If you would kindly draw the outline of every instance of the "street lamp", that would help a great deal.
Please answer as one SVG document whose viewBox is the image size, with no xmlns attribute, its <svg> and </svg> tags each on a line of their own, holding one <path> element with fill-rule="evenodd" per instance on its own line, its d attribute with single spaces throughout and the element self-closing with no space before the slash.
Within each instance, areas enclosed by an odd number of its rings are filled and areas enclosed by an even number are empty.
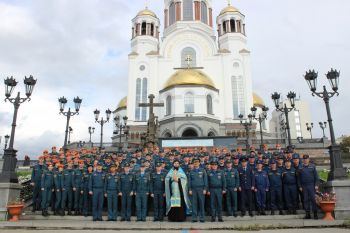
<svg viewBox="0 0 350 233">
<path fill-rule="evenodd" d="M 70 144 L 70 139 L 72 132 L 73 134 L 73 129 L 70 125 L 69 127 L 69 131 L 68 134 L 69 132 L 68 137 L 68 144 Z"/>
<path fill-rule="evenodd" d="M 100 124 L 101 128 L 101 132 L 100 145 L 99 151 L 101 152 L 103 143 L 103 127 L 105 123 L 109 122 L 110 117 L 111 113 L 112 113 L 110 109 L 108 109 L 105 111 L 106 115 L 106 120 L 103 119 L 103 117 L 101 117 L 101 120 L 97 120 L 99 119 L 100 111 L 96 109 L 93 113 L 94 113 L 95 118 L 95 122 Z"/>
<path fill-rule="evenodd" d="M 88 128 L 89 136 L 90 134 L 89 139 L 90 144 L 91 143 L 91 139 L 93 132 L 94 134 L 95 128 L 96 127 L 93 127 L 89 126 Z"/>
<path fill-rule="evenodd" d="M 260 149 L 263 150 L 263 139 L 262 122 L 264 122 L 267 118 L 267 113 L 269 109 L 268 107 L 264 106 L 262 108 L 262 113 L 257 117 L 256 118 L 256 113 L 257 109 L 254 105 L 251 109 L 253 119 L 258 121 L 259 122 L 260 130 L 260 141 L 261 141 L 260 145 Z"/>
<path fill-rule="evenodd" d="M 310 123 L 306 123 L 307 131 L 309 131 L 311 138 L 312 139 L 313 138 L 312 135 L 312 129 L 314 125 L 313 123 L 309 124 Z"/>
<path fill-rule="evenodd" d="M 59 102 L 60 112 L 59 114 L 66 116 L 66 129 L 65 133 L 64 146 L 63 145 L 64 150 L 64 154 L 66 155 L 67 149 L 67 139 L 69 131 L 69 127 L 70 117 L 79 114 L 79 112 L 82 101 L 83 100 L 78 97 L 74 98 L 73 101 L 75 105 L 75 112 L 72 112 L 70 107 L 67 112 L 64 112 L 65 106 L 67 103 L 68 102 L 66 98 L 64 96 L 58 99 Z"/>
<path fill-rule="evenodd" d="M 5 102 L 8 101 L 14 105 L 14 112 L 13 117 L 11 134 L 9 138 L 10 140 L 8 149 L 6 142 L 6 149 L 4 151 L 4 159 L 2 172 L 1 181 L 6 182 L 15 183 L 19 182 L 15 171 L 17 160 L 16 156 L 17 150 L 14 149 L 14 143 L 16 123 L 17 121 L 18 110 L 21 104 L 28 100 L 29 101 L 31 100 L 31 96 L 35 85 L 37 81 L 31 76 L 27 77 L 25 76 L 24 80 L 25 88 L 25 92 L 26 98 L 20 98 L 20 92 L 18 92 L 16 97 L 11 98 L 12 93 L 18 82 L 12 77 L 11 78 L 7 77 L 4 81 L 5 87 Z"/>
<path fill-rule="evenodd" d="M 280 94 L 276 92 L 272 94 L 272 100 L 273 100 L 277 111 L 284 113 L 286 120 L 286 127 L 288 139 L 288 146 L 292 146 L 291 140 L 291 136 L 290 129 L 288 113 L 295 109 L 295 100 L 296 96 L 295 92 L 290 92 L 286 95 L 289 100 L 291 107 L 287 107 L 287 106 L 285 103 L 281 108 L 280 105 Z"/>
<path fill-rule="evenodd" d="M 327 91 L 326 86 L 323 86 L 323 91 L 317 93 L 317 82 L 318 74 L 314 70 L 310 70 L 306 73 L 304 77 L 308 84 L 313 96 L 317 96 L 323 99 L 326 107 L 327 115 L 327 119 L 330 131 L 331 142 L 331 146 L 329 146 L 330 157 L 331 163 L 331 170 L 328 176 L 328 180 L 331 181 L 337 179 L 345 179 L 347 176 L 345 171 L 343 167 L 341 156 L 340 146 L 336 144 L 336 142 L 333 125 L 329 102 L 331 98 L 335 95 L 339 96 L 338 89 L 340 72 L 336 70 L 331 69 L 326 75 L 332 89 L 332 91 Z"/>
<path fill-rule="evenodd" d="M 250 128 L 252 125 L 253 115 L 251 114 L 248 115 L 248 119 L 245 119 L 244 123 L 243 120 L 244 117 L 241 113 L 238 117 L 240 118 L 240 124 L 244 126 L 246 133 L 246 152 L 248 155 L 250 147 L 249 143 L 249 139 L 250 135 L 249 134 Z"/>
<path fill-rule="evenodd" d="M 127 136 L 129 132 L 129 126 L 127 124 L 128 117 L 126 116 L 123 117 L 123 122 L 120 121 L 120 117 L 118 116 L 114 118 L 114 119 L 116 123 L 116 131 L 113 133 L 117 135 L 119 134 L 119 145 L 118 149 L 120 153 L 122 149 L 121 140 L 123 135 L 125 135 L 127 141 Z"/>
<path fill-rule="evenodd" d="M 319 122 L 319 125 L 323 132 L 323 138 L 327 138 L 325 136 L 325 130 L 327 127 L 327 122 Z"/>
<path fill-rule="evenodd" d="M 7 149 L 7 145 L 10 138 L 10 136 L 8 135 L 3 136 L 5 137 L 5 145 L 4 149 L 6 150 Z"/>
</svg>

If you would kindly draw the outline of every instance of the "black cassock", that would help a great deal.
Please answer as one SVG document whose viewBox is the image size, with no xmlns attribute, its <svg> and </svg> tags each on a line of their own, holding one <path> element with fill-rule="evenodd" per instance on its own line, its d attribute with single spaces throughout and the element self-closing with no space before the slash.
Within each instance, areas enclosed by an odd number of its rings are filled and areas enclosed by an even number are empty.
<svg viewBox="0 0 350 233">
<path fill-rule="evenodd" d="M 168 220 L 172 222 L 182 222 L 186 220 L 185 205 L 186 205 L 185 203 L 183 191 L 181 183 L 181 182 L 180 178 L 178 181 L 180 193 L 181 199 L 181 207 L 171 207 L 171 208 L 168 214 Z M 171 182 L 169 182 L 169 183 L 169 189 L 172 195 Z"/>
</svg>

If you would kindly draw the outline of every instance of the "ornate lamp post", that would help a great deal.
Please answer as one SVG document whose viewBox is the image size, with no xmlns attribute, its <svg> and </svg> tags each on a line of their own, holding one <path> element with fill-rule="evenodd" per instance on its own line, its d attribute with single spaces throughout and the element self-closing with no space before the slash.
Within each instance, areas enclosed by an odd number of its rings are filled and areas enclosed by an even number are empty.
<svg viewBox="0 0 350 233">
<path fill-rule="evenodd" d="M 252 107 L 251 110 L 253 118 L 253 119 L 258 121 L 259 122 L 260 130 L 260 148 L 262 151 L 263 147 L 263 139 L 262 122 L 265 121 L 267 118 L 267 113 L 269 109 L 268 107 L 264 106 L 263 105 L 262 110 L 263 111 L 257 118 L 256 115 L 257 108 L 256 107 Z"/>
<path fill-rule="evenodd" d="M 96 109 L 94 112 L 95 118 L 95 122 L 100 124 L 101 130 L 100 144 L 99 151 L 101 152 L 103 144 L 103 127 L 105 123 L 109 122 L 110 117 L 111 113 L 112 113 L 110 109 L 108 109 L 105 111 L 106 115 L 106 120 L 103 119 L 103 117 L 101 117 L 101 120 L 97 120 L 99 119 L 100 111 Z"/>
<path fill-rule="evenodd" d="M 253 115 L 251 114 L 248 115 L 248 119 L 246 119 L 243 123 L 243 117 L 244 117 L 241 113 L 239 116 L 240 120 L 240 124 L 244 126 L 246 133 L 246 152 L 248 155 L 250 147 L 249 142 L 250 135 L 249 134 L 250 129 L 252 125 Z"/>
<path fill-rule="evenodd" d="M 67 112 L 64 112 L 65 106 L 67 102 L 67 100 L 65 97 L 61 97 L 60 99 L 59 97 L 60 114 L 66 116 L 66 127 L 64 143 L 64 153 L 66 156 L 67 146 L 67 139 L 69 131 L 69 127 L 70 117 L 79 114 L 79 112 L 82 101 L 83 100 L 78 97 L 74 98 L 73 101 L 75 105 L 75 112 L 72 112 L 70 107 Z"/>
<path fill-rule="evenodd" d="M 68 138 L 68 144 L 70 144 L 70 139 L 72 132 L 73 134 L 73 129 L 70 125 L 69 127 Z"/>
<path fill-rule="evenodd" d="M 288 113 L 295 109 L 295 99 L 296 95 L 295 92 L 290 92 L 287 94 L 287 98 L 289 99 L 291 107 L 287 107 L 287 106 L 285 103 L 281 108 L 280 105 L 280 94 L 276 92 L 272 94 L 272 98 L 273 100 L 277 111 L 284 113 L 286 120 L 286 126 L 288 141 L 288 146 L 292 146 L 290 129 Z"/>
<path fill-rule="evenodd" d="M 94 134 L 95 128 L 95 127 L 88 126 L 90 127 L 88 127 L 89 137 L 89 141 L 91 144 L 91 139 L 93 132 Z"/>
<path fill-rule="evenodd" d="M 326 75 L 332 89 L 332 91 L 327 91 L 325 84 L 323 87 L 323 91 L 317 92 L 317 83 L 318 73 L 310 70 L 306 73 L 304 77 L 308 84 L 313 96 L 317 96 L 323 99 L 326 107 L 327 115 L 327 119 L 330 131 L 331 142 L 331 146 L 329 148 L 331 164 L 331 170 L 329 174 L 328 179 L 330 181 L 337 179 L 344 179 L 347 177 L 343 165 L 342 161 L 341 156 L 340 146 L 336 144 L 335 134 L 334 133 L 333 122 L 331 114 L 329 100 L 335 95 L 339 96 L 338 89 L 339 79 L 340 73 L 336 70 L 331 69 Z"/>
<path fill-rule="evenodd" d="M 11 98 L 12 93 L 14 89 L 17 84 L 17 81 L 13 77 L 5 79 L 4 84 L 5 82 L 5 102 L 8 101 L 13 104 L 14 108 L 14 112 L 13 117 L 11 134 L 10 138 L 9 147 L 4 150 L 4 160 L 2 173 L 1 177 L 1 181 L 6 182 L 15 183 L 19 182 L 15 171 L 17 160 L 16 156 L 17 150 L 14 149 L 14 144 L 15 132 L 18 110 L 21 104 L 28 100 L 28 101 L 32 100 L 30 98 L 37 81 L 32 77 L 34 76 L 24 77 L 24 81 L 26 93 L 25 92 L 26 98 L 20 98 L 20 92 L 18 92 L 16 97 Z M 5 138 L 6 141 L 6 135 Z"/>
<path fill-rule="evenodd" d="M 5 144 L 4 148 L 6 151 L 7 148 L 8 142 L 10 138 L 10 136 L 8 135 L 3 136 L 5 137 Z"/>
<path fill-rule="evenodd" d="M 122 149 L 121 140 L 123 135 L 125 135 L 127 140 L 127 136 L 129 132 L 129 126 L 127 124 L 128 117 L 126 116 L 123 117 L 123 122 L 120 121 L 120 117 L 118 115 L 115 119 L 116 123 L 116 129 L 115 134 L 119 135 L 119 143 L 118 150 L 120 153 Z"/>
<path fill-rule="evenodd" d="M 309 131 L 311 138 L 312 139 L 313 138 L 312 135 L 312 131 L 314 124 L 312 123 L 308 124 L 310 123 L 306 123 L 307 131 Z"/>
<path fill-rule="evenodd" d="M 327 122 L 319 122 L 319 125 L 323 132 L 323 138 L 327 138 L 325 136 L 325 130 L 327 127 Z"/>
</svg>

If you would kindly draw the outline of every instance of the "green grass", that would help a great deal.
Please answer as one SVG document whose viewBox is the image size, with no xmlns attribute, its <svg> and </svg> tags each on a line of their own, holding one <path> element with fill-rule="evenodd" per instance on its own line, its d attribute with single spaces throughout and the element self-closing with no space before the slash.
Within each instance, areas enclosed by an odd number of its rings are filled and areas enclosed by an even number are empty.
<svg viewBox="0 0 350 233">
<path fill-rule="evenodd" d="M 319 170 L 318 173 L 320 179 L 324 181 L 327 181 L 328 175 L 329 172 L 323 170 Z M 348 172 L 347 174 L 350 179 L 350 173 Z"/>
<path fill-rule="evenodd" d="M 17 171 L 16 173 L 18 177 L 23 176 L 31 175 L 31 171 Z"/>
</svg>

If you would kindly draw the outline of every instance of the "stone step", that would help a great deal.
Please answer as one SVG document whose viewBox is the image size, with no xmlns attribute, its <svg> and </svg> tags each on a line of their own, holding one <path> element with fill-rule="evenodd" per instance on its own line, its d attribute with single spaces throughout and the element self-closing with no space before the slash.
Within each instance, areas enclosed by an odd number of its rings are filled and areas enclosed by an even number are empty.
<svg viewBox="0 0 350 233">
<path fill-rule="evenodd" d="M 274 221 L 283 220 L 289 220 L 302 219 L 305 215 L 301 213 L 300 213 L 296 215 L 275 215 L 257 216 L 251 217 L 247 215 L 243 217 L 239 216 L 235 218 L 235 217 L 231 216 L 231 217 L 224 216 L 223 219 L 225 221 L 245 221 L 266 220 L 270 220 Z M 91 221 L 93 217 L 89 216 L 87 217 L 81 216 L 67 216 L 69 215 L 61 216 L 56 216 L 52 214 L 49 210 L 50 216 L 46 217 L 42 216 L 40 211 L 35 212 L 37 213 L 28 212 L 24 212 L 21 217 L 21 219 L 26 220 L 62 220 L 85 221 Z M 153 222 L 153 218 L 151 215 L 146 218 L 147 223 L 148 222 Z M 103 213 L 103 219 L 105 222 L 108 218 L 107 217 L 107 213 Z M 137 217 L 133 216 L 132 215 L 131 220 L 131 221 L 135 222 Z M 206 221 L 210 222 L 210 216 L 206 216 Z M 165 216 L 164 221 L 165 223 L 167 219 Z M 191 217 L 186 218 L 190 221 Z M 119 216 L 118 219 L 118 223 L 120 219 L 120 217 Z"/>
</svg>

